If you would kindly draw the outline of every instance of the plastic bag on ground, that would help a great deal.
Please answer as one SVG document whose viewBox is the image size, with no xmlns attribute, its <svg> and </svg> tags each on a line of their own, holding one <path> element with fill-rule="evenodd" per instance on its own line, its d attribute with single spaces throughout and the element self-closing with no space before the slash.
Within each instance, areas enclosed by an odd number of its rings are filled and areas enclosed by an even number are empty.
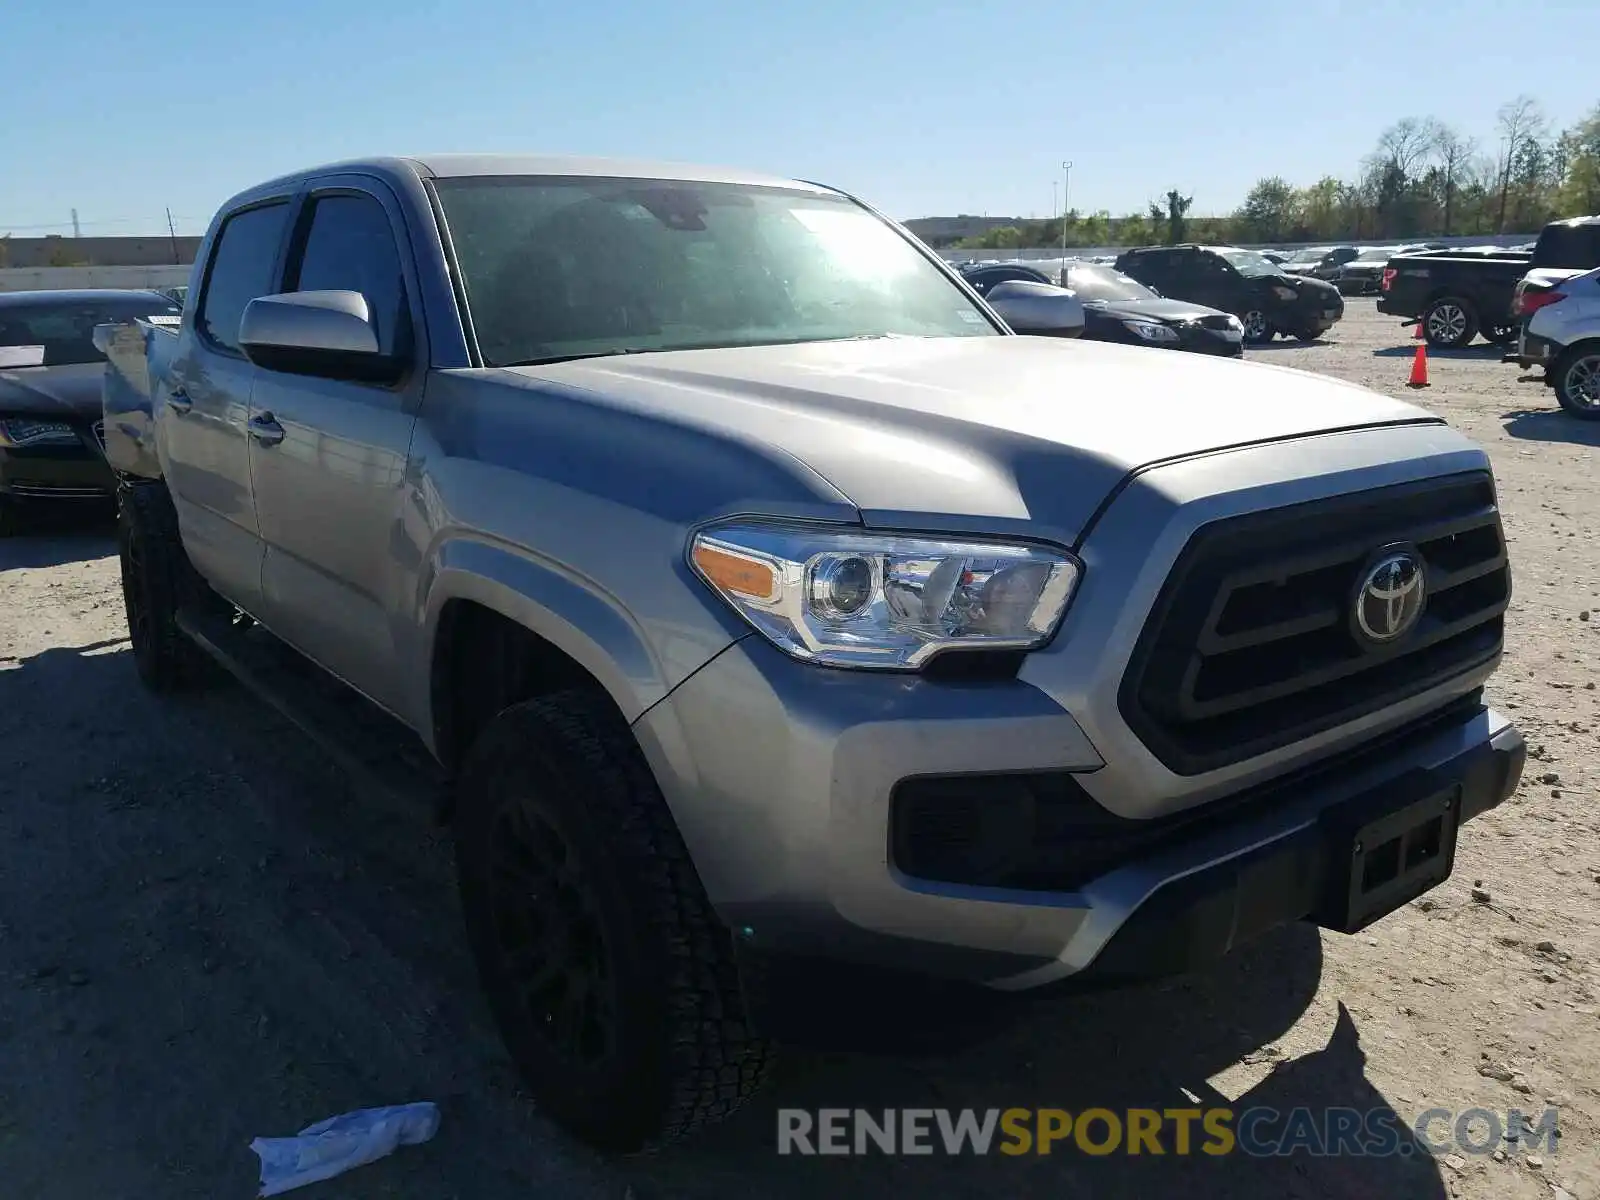
<svg viewBox="0 0 1600 1200">
<path fill-rule="evenodd" d="M 312 1124 L 292 1138 L 255 1138 L 249 1147 L 261 1158 L 261 1197 L 270 1197 L 309 1184 L 332 1178 L 352 1169 L 388 1156 L 400 1145 L 424 1144 L 436 1134 L 440 1118 L 437 1106 L 429 1101 L 410 1104 L 357 1110 Z"/>
</svg>

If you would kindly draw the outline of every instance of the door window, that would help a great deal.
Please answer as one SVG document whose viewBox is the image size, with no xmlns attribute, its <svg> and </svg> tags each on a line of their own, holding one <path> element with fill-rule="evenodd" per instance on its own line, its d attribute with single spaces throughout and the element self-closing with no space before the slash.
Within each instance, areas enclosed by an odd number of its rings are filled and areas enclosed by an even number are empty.
<svg viewBox="0 0 1600 1200">
<path fill-rule="evenodd" d="M 211 258 L 196 317 L 196 326 L 203 337 L 219 348 L 239 353 L 238 335 L 243 312 L 251 300 L 274 291 L 273 270 L 289 207 L 285 201 L 245 209 L 227 218 L 219 232 Z"/>
<path fill-rule="evenodd" d="M 365 297 L 383 355 L 392 356 L 400 353 L 407 324 L 404 280 L 397 245 L 386 211 L 374 197 L 360 194 L 340 193 L 317 197 L 312 201 L 309 223 L 298 263 L 292 265 L 288 291 L 342 290 L 358 292 Z"/>
</svg>

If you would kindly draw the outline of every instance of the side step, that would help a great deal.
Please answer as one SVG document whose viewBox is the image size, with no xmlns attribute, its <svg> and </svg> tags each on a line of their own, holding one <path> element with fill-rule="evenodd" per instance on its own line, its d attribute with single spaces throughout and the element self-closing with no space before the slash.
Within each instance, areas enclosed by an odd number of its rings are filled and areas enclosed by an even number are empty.
<svg viewBox="0 0 1600 1200">
<path fill-rule="evenodd" d="M 346 773 L 357 787 L 410 806 L 426 805 L 438 821 L 448 813 L 450 784 L 447 774 L 410 730 L 246 617 L 236 621 L 223 616 L 184 610 L 177 613 L 177 625 L 204 653 L 295 726 Z"/>
</svg>

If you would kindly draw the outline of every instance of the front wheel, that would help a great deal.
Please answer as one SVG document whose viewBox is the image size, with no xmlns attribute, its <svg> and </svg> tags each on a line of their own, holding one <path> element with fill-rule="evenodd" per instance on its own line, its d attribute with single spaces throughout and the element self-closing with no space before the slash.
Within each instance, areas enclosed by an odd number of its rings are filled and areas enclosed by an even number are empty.
<svg viewBox="0 0 1600 1200">
<path fill-rule="evenodd" d="M 1447 296 L 1433 301 L 1421 316 L 1426 341 L 1434 348 L 1461 348 L 1469 345 L 1479 330 L 1479 320 L 1472 304 L 1463 298 Z"/>
<path fill-rule="evenodd" d="M 1263 344 L 1271 341 L 1275 334 L 1275 330 L 1264 311 L 1256 309 L 1251 309 L 1241 315 L 1244 340 L 1247 344 Z"/>
<path fill-rule="evenodd" d="M 1574 417 L 1587 420 L 1600 420 L 1600 343 L 1588 342 L 1566 350 L 1551 370 L 1558 401 L 1563 409 Z"/>
<path fill-rule="evenodd" d="M 627 1153 L 666 1144 L 730 1114 L 765 1081 L 769 1049 L 752 1031 L 730 933 L 719 923 L 657 785 L 628 729 L 602 695 L 568 692 L 515 705 L 496 718 L 473 746 L 459 778 L 455 824 L 459 883 L 469 944 L 501 1034 L 540 1109 L 599 1150 Z"/>
</svg>

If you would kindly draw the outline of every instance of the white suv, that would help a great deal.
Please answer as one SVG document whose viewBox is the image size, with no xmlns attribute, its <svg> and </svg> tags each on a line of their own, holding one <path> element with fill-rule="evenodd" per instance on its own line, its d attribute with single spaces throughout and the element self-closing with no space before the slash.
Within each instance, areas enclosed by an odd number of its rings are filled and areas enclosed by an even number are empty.
<svg viewBox="0 0 1600 1200">
<path fill-rule="evenodd" d="M 1567 280 L 1554 289 L 1525 297 L 1522 332 L 1517 358 L 1527 364 L 1540 363 L 1546 368 L 1545 382 L 1556 390 L 1558 401 L 1567 412 L 1578 418 L 1600 420 L 1600 268 Z"/>
</svg>

